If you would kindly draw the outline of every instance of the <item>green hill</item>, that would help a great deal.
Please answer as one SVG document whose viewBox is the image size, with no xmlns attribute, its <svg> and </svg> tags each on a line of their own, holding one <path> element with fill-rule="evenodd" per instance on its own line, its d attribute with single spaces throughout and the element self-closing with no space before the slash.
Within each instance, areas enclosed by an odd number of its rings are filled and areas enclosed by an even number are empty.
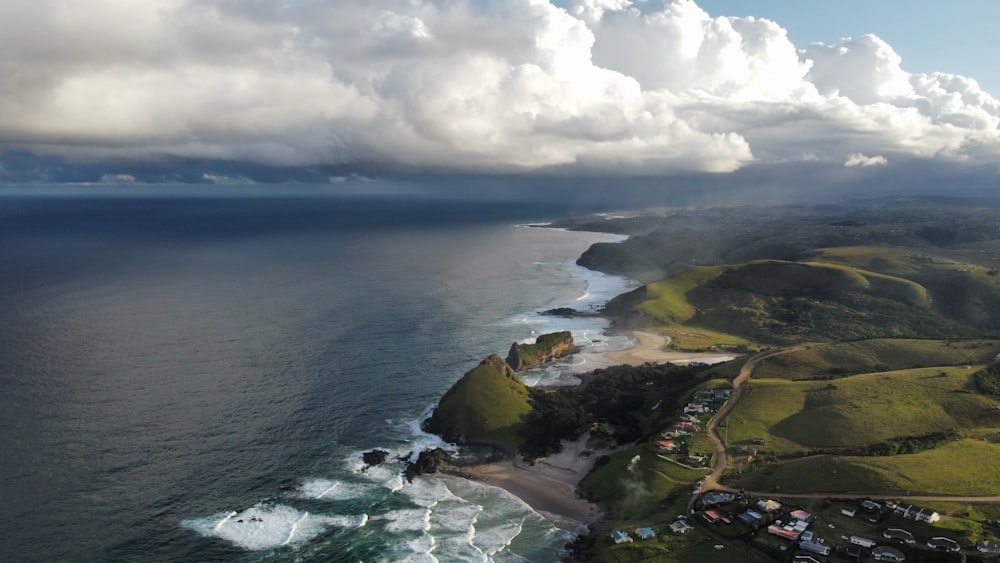
<svg viewBox="0 0 1000 563">
<path fill-rule="evenodd" d="M 696 268 L 645 286 L 613 300 L 605 310 L 626 326 L 687 326 L 740 336 L 754 341 L 780 344 L 813 340 L 849 340 L 881 337 L 902 338 L 923 337 L 938 338 L 972 336 L 976 330 L 938 313 L 927 289 L 911 280 L 839 264 L 766 260 L 733 265 Z"/>
<path fill-rule="evenodd" d="M 504 360 L 498 354 L 492 354 L 463 376 L 441 399 L 433 414 L 425 423 L 425 430 L 440 435 L 449 442 L 466 443 L 481 441 L 494 442 L 516 449 L 522 441 L 517 432 L 523 423 L 523 419 L 531 409 L 528 388 Z"/>
<path fill-rule="evenodd" d="M 958 366 L 991 362 L 1000 350 L 1000 341 L 985 339 L 961 340 L 880 339 L 812 344 L 803 349 L 773 356 L 762 361 L 754 372 L 755 379 L 823 380 L 870 372 L 908 369 L 929 366 Z"/>
<path fill-rule="evenodd" d="M 882 442 L 954 430 L 974 434 L 982 429 L 1000 427 L 1000 412 L 995 407 L 995 400 L 973 391 L 973 370 L 962 367 L 946 367 L 864 374 L 826 382 L 754 378 L 730 417 L 728 432 L 732 443 L 748 442 L 756 437 L 766 437 L 771 441 L 766 450 L 779 454 L 843 448 L 861 451 Z"/>
</svg>

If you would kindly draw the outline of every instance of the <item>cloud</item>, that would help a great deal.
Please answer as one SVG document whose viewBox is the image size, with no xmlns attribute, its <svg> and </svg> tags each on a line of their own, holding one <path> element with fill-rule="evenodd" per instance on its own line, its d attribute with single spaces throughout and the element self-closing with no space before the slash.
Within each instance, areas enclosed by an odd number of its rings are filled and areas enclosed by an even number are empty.
<svg viewBox="0 0 1000 563">
<path fill-rule="evenodd" d="M 100 179 L 100 184 L 131 184 L 136 182 L 135 176 L 128 174 L 103 174 Z"/>
<path fill-rule="evenodd" d="M 880 155 L 869 157 L 861 153 L 855 153 L 850 155 L 843 165 L 847 167 L 859 167 L 884 166 L 888 164 L 888 161 L 886 157 Z"/>
<path fill-rule="evenodd" d="M 972 79 L 945 73 L 910 74 L 890 45 L 871 34 L 834 43 L 794 46 L 779 24 L 762 18 L 711 17 L 693 1 L 572 0 L 557 6 L 541 0 L 512 0 L 508 2 L 351 0 L 336 2 L 197 0 L 94 0 L 85 6 L 54 0 L 38 0 L 0 5 L 0 151 L 24 151 L 76 161 L 194 159 L 251 162 L 280 167 L 335 165 L 483 172 L 552 171 L 574 173 L 649 175 L 688 172 L 732 172 L 749 164 L 812 160 L 842 162 L 845 154 L 874 154 L 978 163 L 995 161 L 1000 149 L 1000 104 Z"/>
</svg>

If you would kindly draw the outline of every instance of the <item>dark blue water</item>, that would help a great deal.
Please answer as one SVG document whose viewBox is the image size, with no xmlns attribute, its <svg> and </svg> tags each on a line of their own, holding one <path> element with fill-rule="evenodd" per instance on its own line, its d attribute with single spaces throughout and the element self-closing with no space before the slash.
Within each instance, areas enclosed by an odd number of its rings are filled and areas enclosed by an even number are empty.
<svg viewBox="0 0 1000 563">
<path fill-rule="evenodd" d="M 454 478 L 421 479 L 410 486 L 398 478 L 399 463 L 361 473 L 359 452 L 379 446 L 402 456 L 435 440 L 419 432 L 418 421 L 452 383 L 485 356 L 542 331 L 569 328 L 583 341 L 600 335 L 601 321 L 578 321 L 567 327 L 533 312 L 560 305 L 594 306 L 623 288 L 622 281 L 583 271 L 571 263 L 589 244 L 609 237 L 517 226 L 568 214 L 566 203 L 552 204 L 342 195 L 218 192 L 177 195 L 106 190 L 94 195 L 75 190 L 0 189 L 0 457 L 2 560 L 189 560 L 444 561 L 457 560 L 552 561 L 575 523 L 540 516 L 506 493 Z M 565 377 L 557 371 L 532 374 L 534 380 Z"/>
</svg>

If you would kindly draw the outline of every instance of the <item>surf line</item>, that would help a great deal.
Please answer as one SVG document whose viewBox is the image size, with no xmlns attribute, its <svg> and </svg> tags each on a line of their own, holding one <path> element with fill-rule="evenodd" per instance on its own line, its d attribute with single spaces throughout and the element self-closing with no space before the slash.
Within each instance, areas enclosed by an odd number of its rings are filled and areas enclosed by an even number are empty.
<svg viewBox="0 0 1000 563">
<path fill-rule="evenodd" d="M 317 499 L 321 499 L 322 498 L 328 493 L 334 489 L 340 484 L 338 480 L 329 487 L 320 493 L 317 497 Z"/>
<path fill-rule="evenodd" d="M 292 540 L 297 530 L 299 524 L 309 516 L 309 512 L 304 512 L 303 515 L 294 522 L 291 527 L 288 535 L 284 542 L 280 545 L 284 546 L 289 544 Z"/>
<path fill-rule="evenodd" d="M 213 533 L 218 533 L 224 524 L 225 524 L 233 517 L 238 513 L 235 511 L 230 511 L 213 529 Z"/>
</svg>

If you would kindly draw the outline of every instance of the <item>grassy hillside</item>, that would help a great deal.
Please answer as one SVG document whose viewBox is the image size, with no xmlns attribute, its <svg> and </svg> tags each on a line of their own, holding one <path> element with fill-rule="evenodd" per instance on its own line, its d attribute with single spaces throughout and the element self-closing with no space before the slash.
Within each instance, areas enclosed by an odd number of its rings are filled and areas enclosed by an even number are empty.
<svg viewBox="0 0 1000 563">
<path fill-rule="evenodd" d="M 521 439 L 518 433 L 524 418 L 531 409 L 529 402 L 529 390 L 518 378 L 515 373 L 499 355 L 493 354 L 463 376 L 441 399 L 431 418 L 425 424 L 426 430 L 440 435 L 450 442 L 461 443 L 484 441 L 497 442 L 513 449 L 520 447 Z"/>
<path fill-rule="evenodd" d="M 778 378 L 796 380 L 829 379 L 867 372 L 897 370 L 927 366 L 958 366 L 991 362 L 1000 349 L 1000 340 L 928 340 L 906 339 L 872 339 L 859 341 L 812 344 L 806 349 L 770 357 L 759 364 L 755 371 L 755 378 L 760 379 Z"/>
<path fill-rule="evenodd" d="M 794 381 L 779 379 L 753 379 L 739 404 L 730 416 L 728 433 L 731 443 L 739 443 L 759 436 L 771 440 L 765 450 L 779 455 L 818 449 L 841 448 L 861 448 L 895 438 L 917 436 L 956 429 L 973 431 L 985 427 L 1000 427 L 1000 412 L 995 407 L 996 401 L 972 391 L 972 370 L 961 367 L 920 369 L 859 375 L 830 382 Z"/>
<path fill-rule="evenodd" d="M 906 279 L 836 264 L 813 262 L 800 263 L 768 260 L 734 265 L 695 268 L 661 281 L 652 283 L 613 300 L 606 310 L 625 324 L 664 327 L 684 326 L 737 335 L 756 342 L 786 343 L 813 340 L 846 340 L 879 337 L 953 337 L 971 335 L 975 330 L 937 313 L 929 292 L 919 284 Z"/>
<path fill-rule="evenodd" d="M 792 460 L 764 471 L 749 474 L 737 481 L 738 486 L 751 490 L 772 491 L 779 490 L 786 493 L 819 491 L 830 492 L 893 490 L 938 494 L 979 496 L 996 494 L 1000 487 L 1000 444 L 967 439 L 953 442 L 938 448 L 914 454 L 884 457 L 864 457 L 824 455 Z"/>
</svg>

